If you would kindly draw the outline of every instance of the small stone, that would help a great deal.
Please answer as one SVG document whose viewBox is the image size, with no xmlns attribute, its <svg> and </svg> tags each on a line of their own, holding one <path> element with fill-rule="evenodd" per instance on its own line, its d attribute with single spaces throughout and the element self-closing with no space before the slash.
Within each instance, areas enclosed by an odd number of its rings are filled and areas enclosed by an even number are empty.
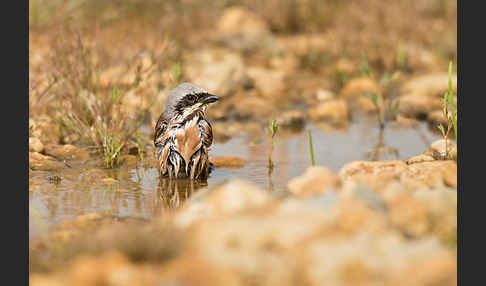
<svg viewBox="0 0 486 286">
<path fill-rule="evenodd" d="M 323 89 L 318 89 L 315 94 L 316 98 L 320 101 L 325 101 L 335 99 L 335 94 L 331 91 Z"/>
<path fill-rule="evenodd" d="M 49 156 L 46 156 L 36 152 L 29 152 L 29 167 L 33 170 L 39 170 L 50 171 L 59 169 L 67 167 L 62 163 L 58 161 L 54 158 Z"/>
<path fill-rule="evenodd" d="M 448 91 L 448 82 L 449 78 L 447 72 L 443 73 L 436 73 L 423 75 L 415 77 L 404 84 L 402 88 L 402 92 L 404 96 L 413 95 L 419 97 L 431 97 L 440 98 L 444 93 Z M 456 91 L 457 85 L 457 74 L 453 73 L 452 76 L 452 85 L 453 91 Z"/>
<path fill-rule="evenodd" d="M 219 168 L 240 168 L 244 166 L 246 162 L 244 159 L 237 157 L 232 156 L 228 156 L 226 157 L 216 157 L 210 158 L 210 162 L 213 163 L 214 167 Z"/>
<path fill-rule="evenodd" d="M 285 74 L 281 71 L 273 70 L 262 68 L 256 67 L 252 67 L 247 70 L 249 76 L 254 82 L 256 88 L 263 97 L 270 99 L 280 99 L 284 93 L 286 85 L 285 84 Z"/>
<path fill-rule="evenodd" d="M 407 169 L 407 165 L 402 161 L 395 160 L 395 161 L 370 162 L 368 161 L 355 161 L 345 164 L 341 169 L 338 174 L 342 181 L 345 182 L 350 180 L 359 183 L 365 184 L 376 190 L 381 190 L 389 184 L 395 181 L 400 181 L 402 175 Z"/>
<path fill-rule="evenodd" d="M 339 177 L 335 175 L 332 171 L 325 167 L 317 166 L 307 168 L 307 169 L 303 175 L 297 177 L 290 180 L 288 184 L 289 191 L 294 194 L 300 196 L 308 196 L 326 192 L 336 190 L 341 186 Z"/>
<path fill-rule="evenodd" d="M 45 146 L 45 153 L 61 160 L 62 160 L 84 159 L 89 158 L 89 152 L 85 150 L 83 150 L 75 146 L 68 144 L 64 145 L 52 144 L 48 144 L 46 145 Z"/>
<path fill-rule="evenodd" d="M 399 97 L 399 106 L 398 108 L 400 113 L 408 117 L 413 117 L 427 119 L 427 114 L 437 110 L 441 109 L 442 105 L 440 98 L 436 97 L 430 97 L 419 95 L 411 94 L 413 95 L 404 95 Z"/>
<path fill-rule="evenodd" d="M 29 137 L 29 152 L 35 152 L 40 153 L 44 150 L 44 146 L 40 140 L 38 138 L 34 137 Z"/>
<path fill-rule="evenodd" d="M 330 100 L 318 103 L 317 105 L 309 110 L 309 114 L 311 118 L 315 121 L 324 121 L 332 124 L 337 126 L 344 125 L 348 122 L 349 112 L 347 103 L 342 99 L 338 99 L 334 100 Z"/>
<path fill-rule="evenodd" d="M 258 48 L 269 48 L 273 49 L 275 44 L 273 37 L 266 23 L 257 15 L 245 7 L 236 6 L 224 10 L 222 15 L 216 25 L 217 34 L 220 42 L 233 49 L 243 52 L 251 52 Z"/>
<path fill-rule="evenodd" d="M 291 111 L 286 111 L 280 114 L 280 115 L 277 120 L 279 127 L 281 127 L 284 129 L 288 129 L 298 131 L 302 130 L 305 125 L 305 122 L 304 113 L 298 110 L 289 110 Z"/>
<path fill-rule="evenodd" d="M 423 153 L 438 159 L 449 159 L 456 160 L 457 158 L 457 147 L 456 143 L 452 140 L 451 139 L 447 140 L 447 145 L 448 157 L 446 157 L 446 148 L 445 139 L 439 139 L 431 144 L 428 150 Z"/>
<path fill-rule="evenodd" d="M 119 183 L 118 182 L 118 180 L 111 178 L 105 178 L 101 180 L 103 181 L 103 182 L 110 185 L 115 184 Z"/>
<path fill-rule="evenodd" d="M 405 161 L 407 165 L 424 162 L 428 162 L 436 160 L 434 158 L 434 157 L 428 155 L 422 154 L 420 155 L 414 156 L 410 158 Z"/>
<path fill-rule="evenodd" d="M 442 110 L 436 110 L 427 114 L 427 120 L 435 125 L 436 125 L 442 124 L 446 130 L 447 126 L 447 119 L 446 119 Z"/>
<path fill-rule="evenodd" d="M 379 85 L 375 80 L 369 77 L 358 77 L 360 78 L 355 78 L 349 81 L 343 88 L 341 92 L 344 98 L 348 99 L 357 97 L 358 96 L 362 96 L 368 93 L 377 93 L 377 94 L 381 92 Z"/>
</svg>

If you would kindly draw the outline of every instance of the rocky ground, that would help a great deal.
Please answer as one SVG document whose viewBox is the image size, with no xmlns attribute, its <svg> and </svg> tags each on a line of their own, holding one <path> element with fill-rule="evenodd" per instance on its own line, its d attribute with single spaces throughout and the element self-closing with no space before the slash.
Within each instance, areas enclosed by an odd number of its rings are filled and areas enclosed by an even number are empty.
<svg viewBox="0 0 486 286">
<path fill-rule="evenodd" d="M 204 285 L 456 285 L 457 273 L 457 163 L 452 160 L 437 160 L 433 157 L 444 151 L 445 141 L 436 142 L 422 154 L 404 161 L 349 162 L 336 174 L 322 166 L 311 167 L 288 183 L 289 195 L 279 198 L 247 181 L 235 180 L 197 192 L 185 202 L 183 206 L 167 215 L 144 222 L 129 218 L 121 220 L 102 214 L 87 214 L 61 223 L 51 235 L 31 239 L 30 246 L 31 285 L 163 285 L 167 284 Z M 241 162 L 233 158 L 216 160 L 221 168 L 230 167 Z M 63 146 L 56 156 L 75 156 L 70 147 Z M 455 152 L 455 144 L 449 143 L 449 148 Z M 32 160 L 49 160 L 30 157 Z"/>
<path fill-rule="evenodd" d="M 209 110 L 216 143 L 244 134 L 259 138 L 271 119 L 278 119 L 280 136 L 291 136 L 311 122 L 322 128 L 324 132 L 346 130 L 359 113 L 374 117 L 384 111 L 385 126 L 412 127 L 425 119 L 435 131 L 438 123 L 446 123 L 441 98 L 448 88 L 447 62 L 455 53 L 454 20 L 446 17 L 456 10 L 446 1 L 421 1 L 412 12 L 409 4 L 381 5 L 381 1 L 348 1 L 357 9 L 369 2 L 374 10 L 386 9 L 382 27 L 357 12 L 322 30 L 311 28 L 289 32 L 299 21 L 283 22 L 272 14 L 272 1 L 266 1 L 264 8 L 236 6 L 193 15 L 190 9 L 182 18 L 164 17 L 155 25 L 135 23 L 87 27 L 70 26 L 64 29 L 50 27 L 31 27 L 29 42 L 29 172 L 47 172 L 52 180 L 58 180 L 57 171 L 98 155 L 97 168 L 104 168 L 101 156 L 93 151 L 94 139 L 85 134 L 96 134 L 97 118 L 113 118 L 112 91 L 116 85 L 121 94 L 119 107 L 127 122 L 140 120 L 137 136 L 129 139 L 120 154 L 120 166 L 134 166 L 144 157 L 152 158 L 151 133 L 170 90 L 182 81 L 196 82 L 222 99 Z M 30 240 L 30 285 L 457 285 L 457 147 L 451 137 L 448 141 L 450 156 L 444 161 L 445 141 L 439 140 L 423 153 L 403 161 L 352 161 L 335 173 L 324 166 L 311 167 L 288 183 L 288 193 L 277 196 L 246 181 L 235 180 L 197 192 L 178 209 L 164 216 L 145 221 L 130 219 L 119 220 L 105 214 L 87 214 L 61 223 L 52 234 Z M 244 166 L 246 158 L 210 158 L 218 169 Z M 372 44 L 397 41 L 397 35 L 410 36 L 409 44 L 390 46 Z M 411 14 L 428 25 L 401 23 L 398 16 Z M 303 4 L 296 18 L 312 10 Z M 376 106 L 370 99 L 371 93 L 383 100 Z M 38 187 L 31 182 L 28 189 L 34 193 Z M 71 122 L 81 122 L 88 128 L 82 129 Z M 455 93 L 457 81 L 453 72 L 453 88 Z M 169 23 L 174 31 L 166 32 Z"/>
</svg>

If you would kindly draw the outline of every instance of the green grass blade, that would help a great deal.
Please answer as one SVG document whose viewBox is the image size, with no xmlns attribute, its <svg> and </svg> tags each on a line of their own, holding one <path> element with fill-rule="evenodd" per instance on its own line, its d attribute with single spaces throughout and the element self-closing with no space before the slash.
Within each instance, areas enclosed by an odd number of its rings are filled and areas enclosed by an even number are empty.
<svg viewBox="0 0 486 286">
<path fill-rule="evenodd" d="M 308 131 L 309 139 L 310 155 L 311 156 L 312 166 L 315 166 L 314 149 L 313 148 L 312 138 L 312 134 L 310 130 Z"/>
</svg>

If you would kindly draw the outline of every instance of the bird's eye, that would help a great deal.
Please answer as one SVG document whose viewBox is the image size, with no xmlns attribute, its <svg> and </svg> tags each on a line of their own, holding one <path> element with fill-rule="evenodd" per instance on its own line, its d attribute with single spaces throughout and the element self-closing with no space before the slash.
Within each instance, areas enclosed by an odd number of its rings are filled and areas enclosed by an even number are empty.
<svg viewBox="0 0 486 286">
<path fill-rule="evenodd" d="M 194 102 L 196 98 L 195 97 L 194 95 L 190 94 L 187 96 L 188 101 L 193 102 Z"/>
</svg>

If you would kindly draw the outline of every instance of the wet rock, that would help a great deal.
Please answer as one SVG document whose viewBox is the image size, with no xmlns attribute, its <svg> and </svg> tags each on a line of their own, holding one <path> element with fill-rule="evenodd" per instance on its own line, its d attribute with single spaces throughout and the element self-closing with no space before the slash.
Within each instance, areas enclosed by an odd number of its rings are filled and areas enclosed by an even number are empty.
<svg viewBox="0 0 486 286">
<path fill-rule="evenodd" d="M 50 142 L 57 142 L 59 138 L 58 129 L 50 117 L 46 115 L 41 115 L 34 118 L 29 118 L 29 136 L 39 138 L 43 143 Z"/>
<path fill-rule="evenodd" d="M 410 80 L 403 85 L 402 90 L 403 95 L 406 96 L 412 95 L 418 97 L 441 97 L 448 89 L 448 72 L 444 73 L 436 73 L 418 76 Z M 454 92 L 457 88 L 457 74 L 453 73 L 452 76 L 452 84 Z"/>
<path fill-rule="evenodd" d="M 289 110 L 291 111 L 286 111 L 280 114 L 277 120 L 279 127 L 290 130 L 295 131 L 299 131 L 303 129 L 305 125 L 305 122 L 304 113 L 298 110 Z"/>
<path fill-rule="evenodd" d="M 244 159 L 238 157 L 228 156 L 226 157 L 216 157 L 210 158 L 210 162 L 213 163 L 214 167 L 219 168 L 239 168 L 243 167 L 246 163 Z"/>
<path fill-rule="evenodd" d="M 391 182 L 395 181 L 399 181 L 402 175 L 407 169 L 407 165 L 402 161 L 390 161 L 376 162 L 358 161 L 354 161 L 344 165 L 341 169 L 338 174 L 343 182 L 350 180 L 368 185 L 374 189 L 378 190 L 382 189 Z"/>
<path fill-rule="evenodd" d="M 256 67 L 252 67 L 247 70 L 249 76 L 254 82 L 256 88 L 263 97 L 270 99 L 281 99 L 284 94 L 285 88 L 285 74 L 281 71 L 267 69 L 263 68 Z"/>
<path fill-rule="evenodd" d="M 89 152 L 72 145 L 68 144 L 64 145 L 52 144 L 49 144 L 45 145 L 45 153 L 48 155 L 52 156 L 61 160 L 72 160 L 85 159 L 89 158 Z"/>
<path fill-rule="evenodd" d="M 360 77 L 356 78 L 350 80 L 343 88 L 341 92 L 342 96 L 347 99 L 355 98 L 360 97 L 367 93 L 382 93 L 379 84 L 373 79 L 369 77 Z"/>
<path fill-rule="evenodd" d="M 434 161 L 435 159 L 435 158 L 429 155 L 422 154 L 420 155 L 414 156 L 410 158 L 405 161 L 407 165 L 418 163 Z"/>
<path fill-rule="evenodd" d="M 251 210 L 263 208 L 273 202 L 272 198 L 262 190 L 253 184 L 239 179 L 235 179 L 225 183 L 208 191 L 198 193 L 190 198 L 186 203 L 184 210 L 175 218 L 175 223 L 180 227 L 186 227 L 192 224 L 196 221 L 209 217 L 234 214 L 247 210 Z"/>
<path fill-rule="evenodd" d="M 447 119 L 446 119 L 442 110 L 435 110 L 427 114 L 427 120 L 435 125 L 437 125 L 442 124 L 446 130 L 447 122 L 448 124 Z"/>
<path fill-rule="evenodd" d="M 325 121 L 332 124 L 337 126 L 346 125 L 348 121 L 349 115 L 348 106 L 345 100 L 339 99 L 334 100 L 330 100 L 318 103 L 318 104 L 310 109 L 309 112 L 310 117 L 315 121 Z"/>
<path fill-rule="evenodd" d="M 335 175 L 332 171 L 325 167 L 315 166 L 307 169 L 303 175 L 297 177 L 290 180 L 288 184 L 289 191 L 294 194 L 300 196 L 309 196 L 321 193 L 338 190 L 340 186 L 340 182 L 339 177 Z"/>
<path fill-rule="evenodd" d="M 44 146 L 40 140 L 38 138 L 34 137 L 29 137 L 29 152 L 35 152 L 40 153 L 44 150 Z"/>
<path fill-rule="evenodd" d="M 447 141 L 447 151 L 449 152 L 446 152 L 446 142 L 443 138 L 433 142 L 427 151 L 424 152 L 425 155 L 429 155 L 438 160 L 448 159 L 453 160 L 457 160 L 457 146 L 455 142 L 453 140 L 449 139 Z"/>
<path fill-rule="evenodd" d="M 377 108 L 373 102 L 368 98 L 365 96 L 358 96 L 354 98 L 354 102 L 355 106 L 367 113 L 373 113 L 377 112 Z"/>
<path fill-rule="evenodd" d="M 419 121 L 415 119 L 402 116 L 403 115 L 397 115 L 395 119 L 395 120 L 390 122 L 392 127 L 407 128 L 415 127 L 419 125 Z"/>
<path fill-rule="evenodd" d="M 263 98 L 257 95 L 257 93 L 254 89 L 253 91 L 242 93 L 236 95 L 231 98 L 231 104 L 233 108 L 233 116 L 237 119 L 249 119 L 247 118 L 261 119 L 270 116 L 275 109 L 273 104 L 267 98 Z"/>
<path fill-rule="evenodd" d="M 221 42 L 228 47 L 243 52 L 251 52 L 257 49 L 262 49 L 275 48 L 274 39 L 266 23 L 257 15 L 245 7 L 237 6 L 225 9 L 216 26 L 216 30 L 220 41 Z"/>
<path fill-rule="evenodd" d="M 183 68 L 185 74 L 191 82 L 193 82 L 203 87 L 210 92 L 222 97 L 228 96 L 238 88 L 245 85 L 248 80 L 243 61 L 240 55 L 225 50 L 217 49 L 207 49 L 205 50 L 200 50 L 188 56 L 188 58 L 183 62 L 190 63 Z"/>
<path fill-rule="evenodd" d="M 400 103 L 398 108 L 400 113 L 408 117 L 414 117 L 423 119 L 427 119 L 427 114 L 437 110 L 441 109 L 442 105 L 440 98 L 436 97 L 428 97 L 420 95 L 410 94 L 412 95 L 404 95 L 399 98 Z"/>
<path fill-rule="evenodd" d="M 446 187 L 457 188 L 457 163 L 454 161 L 448 160 L 450 161 L 439 161 L 425 162 L 413 164 L 409 165 L 406 172 L 403 175 L 403 181 L 410 181 L 413 183 L 418 183 L 426 186 L 429 188 L 441 188 Z"/>
<path fill-rule="evenodd" d="M 46 156 L 36 152 L 29 152 L 29 167 L 33 170 L 42 170 L 47 171 L 61 169 L 67 167 L 63 163 L 58 161 L 54 158 L 49 156 Z"/>
</svg>

